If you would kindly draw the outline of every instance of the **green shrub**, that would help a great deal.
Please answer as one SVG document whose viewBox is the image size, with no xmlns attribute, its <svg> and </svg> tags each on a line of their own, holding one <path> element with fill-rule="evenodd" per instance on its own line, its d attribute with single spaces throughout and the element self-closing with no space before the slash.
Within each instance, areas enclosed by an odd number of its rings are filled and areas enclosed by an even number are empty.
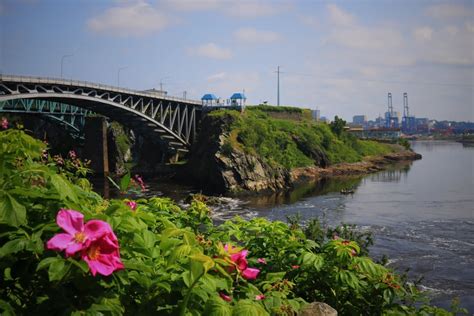
<svg viewBox="0 0 474 316">
<path fill-rule="evenodd" d="M 84 178 L 79 177 L 74 170 L 66 171 L 54 161 L 42 158 L 45 145 L 17 130 L 0 131 L 0 283 L 0 310 L 3 315 L 44 315 L 48 314 L 95 315 L 109 314 L 164 315 L 295 315 L 308 301 L 319 300 L 334 306 L 341 315 L 364 314 L 401 314 L 410 315 L 426 311 L 449 312 L 427 306 L 417 307 L 418 291 L 388 269 L 374 262 L 364 255 L 356 241 L 343 239 L 347 237 L 360 238 L 347 232 L 339 233 L 340 238 L 314 238 L 319 234 L 313 230 L 304 232 L 300 227 L 258 218 L 248 221 L 237 218 L 218 226 L 213 225 L 208 207 L 196 198 L 187 209 L 182 209 L 168 198 L 156 198 L 131 200 L 105 200 L 91 191 Z M 96 260 L 95 254 L 89 254 L 91 245 L 83 235 L 74 235 L 74 243 L 81 243 L 82 251 L 67 257 L 57 251 L 44 248 L 48 240 L 62 232 L 55 220 L 58 209 L 72 209 L 81 213 L 86 221 L 97 220 L 108 223 L 116 238 L 120 259 L 124 266 L 110 275 L 91 275 L 90 263 L 83 259 Z M 103 249 L 93 248 L 99 255 Z M 402 306 L 401 301 L 413 302 Z"/>
</svg>

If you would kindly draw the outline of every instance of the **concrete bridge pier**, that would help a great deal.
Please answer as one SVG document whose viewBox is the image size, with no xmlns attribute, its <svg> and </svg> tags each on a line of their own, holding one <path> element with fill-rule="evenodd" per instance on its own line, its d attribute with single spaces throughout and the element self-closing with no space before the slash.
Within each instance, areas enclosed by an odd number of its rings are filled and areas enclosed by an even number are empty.
<svg viewBox="0 0 474 316">
<path fill-rule="evenodd" d="M 84 154 L 84 158 L 91 160 L 90 168 L 97 174 L 108 176 L 109 172 L 108 145 L 107 140 L 107 125 L 104 117 L 87 117 L 85 123 L 84 129 L 85 135 Z"/>
</svg>

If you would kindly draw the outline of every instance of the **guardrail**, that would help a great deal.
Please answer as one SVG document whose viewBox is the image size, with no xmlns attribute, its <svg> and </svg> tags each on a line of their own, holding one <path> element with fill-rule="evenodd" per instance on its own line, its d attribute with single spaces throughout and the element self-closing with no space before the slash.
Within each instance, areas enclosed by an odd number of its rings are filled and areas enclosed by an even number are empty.
<svg viewBox="0 0 474 316">
<path fill-rule="evenodd" d="M 107 85 L 94 83 L 86 81 L 73 80 L 71 79 L 69 80 L 61 78 L 45 77 L 25 76 L 2 74 L 0 74 L 0 81 L 14 82 L 35 83 L 50 84 L 54 84 L 66 86 L 71 86 L 84 87 L 101 90 L 111 91 L 120 93 L 131 94 L 148 97 L 150 98 L 161 99 L 169 101 L 173 101 L 198 105 L 202 105 L 201 101 L 176 97 L 166 96 L 158 96 L 153 93 L 141 91 L 130 89 L 126 89 L 118 87 Z"/>
</svg>

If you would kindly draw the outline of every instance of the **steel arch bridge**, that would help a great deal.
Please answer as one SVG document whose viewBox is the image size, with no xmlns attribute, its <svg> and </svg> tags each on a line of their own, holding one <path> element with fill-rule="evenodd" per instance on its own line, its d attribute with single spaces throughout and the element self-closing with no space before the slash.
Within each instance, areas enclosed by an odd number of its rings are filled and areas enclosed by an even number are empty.
<svg viewBox="0 0 474 316">
<path fill-rule="evenodd" d="M 57 104 L 65 104 L 69 105 L 106 116 L 167 147 L 170 152 L 187 151 L 196 136 L 196 123 L 202 108 L 201 101 L 176 98 L 150 92 L 143 92 L 86 82 L 51 78 L 4 75 L 0 75 L 0 104 L 10 104 L 14 100 L 24 99 L 23 104 L 27 104 L 29 100 L 51 101 Z M 26 111 L 46 114 L 49 108 L 32 106 Z M 56 113 L 59 108 L 55 108 Z"/>
<path fill-rule="evenodd" d="M 94 114 L 94 113 L 88 110 L 71 105 L 51 101 L 47 101 L 35 99 L 15 99 L 11 100 L 0 102 L 0 113 L 23 114 L 40 114 L 45 120 L 54 122 L 64 127 L 74 139 L 78 139 L 82 141 L 84 138 L 84 129 L 86 116 Z"/>
</svg>

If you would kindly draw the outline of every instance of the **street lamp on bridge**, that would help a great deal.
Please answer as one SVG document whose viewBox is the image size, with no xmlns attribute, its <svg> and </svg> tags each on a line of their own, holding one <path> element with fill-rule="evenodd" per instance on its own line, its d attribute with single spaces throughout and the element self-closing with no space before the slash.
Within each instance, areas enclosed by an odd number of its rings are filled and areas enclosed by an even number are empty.
<svg viewBox="0 0 474 316">
<path fill-rule="evenodd" d="M 61 76 L 59 77 L 63 78 L 63 63 L 65 58 L 74 56 L 74 54 L 65 54 L 67 55 L 63 55 L 61 59 L 61 70 L 60 74 Z"/>
<path fill-rule="evenodd" d="M 127 66 L 123 67 L 121 67 L 118 69 L 117 76 L 117 86 L 120 87 L 120 74 L 121 70 L 127 69 L 129 67 Z"/>
<path fill-rule="evenodd" d="M 160 91 L 163 92 L 163 80 L 172 78 L 168 76 L 161 78 L 160 81 Z"/>
</svg>

